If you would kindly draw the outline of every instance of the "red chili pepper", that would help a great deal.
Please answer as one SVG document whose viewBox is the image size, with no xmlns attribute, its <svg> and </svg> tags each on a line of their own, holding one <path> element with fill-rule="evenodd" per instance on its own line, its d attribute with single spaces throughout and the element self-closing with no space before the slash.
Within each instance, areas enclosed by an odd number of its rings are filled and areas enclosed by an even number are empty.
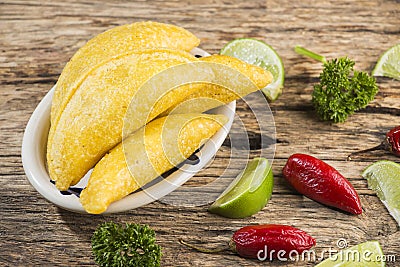
<svg viewBox="0 0 400 267">
<path fill-rule="evenodd" d="M 367 152 L 378 150 L 386 150 L 398 157 L 400 157 L 400 126 L 397 126 L 388 131 L 384 140 L 381 144 L 375 147 L 364 150 L 358 151 L 350 154 L 347 159 L 351 160 L 354 155 L 361 154 Z"/>
<path fill-rule="evenodd" d="M 298 253 L 299 255 L 304 251 L 309 249 L 314 246 L 316 243 L 315 239 L 302 230 L 290 226 L 284 225 L 268 224 L 266 225 L 246 226 L 235 232 L 232 238 L 231 243 L 232 250 L 236 251 L 240 256 L 248 258 L 268 259 L 269 260 L 279 257 L 289 258 L 289 254 L 293 251 Z"/>
<path fill-rule="evenodd" d="M 342 176 L 336 169 L 324 162 L 314 157 L 303 154 L 293 154 L 288 160 L 283 170 L 283 174 L 287 181 L 300 193 L 314 200 L 324 204 L 330 206 L 355 214 L 362 214 L 362 209 L 359 197 L 354 188 L 347 179 Z"/>
<path fill-rule="evenodd" d="M 242 257 L 262 260 L 283 259 L 281 258 L 289 259 L 297 254 L 298 256 L 304 251 L 309 249 L 316 245 L 315 239 L 305 232 L 292 226 L 272 224 L 267 224 L 265 225 L 257 225 L 244 227 L 236 231 L 229 242 L 229 247 L 225 246 L 222 248 L 212 250 L 195 246 L 187 243 L 182 240 L 179 241 L 185 245 L 205 253 L 215 253 L 230 250 Z"/>
<path fill-rule="evenodd" d="M 400 126 L 397 126 L 389 131 L 386 135 L 386 138 L 384 142 L 386 143 L 386 147 L 390 152 L 399 157 L 400 157 Z"/>
</svg>

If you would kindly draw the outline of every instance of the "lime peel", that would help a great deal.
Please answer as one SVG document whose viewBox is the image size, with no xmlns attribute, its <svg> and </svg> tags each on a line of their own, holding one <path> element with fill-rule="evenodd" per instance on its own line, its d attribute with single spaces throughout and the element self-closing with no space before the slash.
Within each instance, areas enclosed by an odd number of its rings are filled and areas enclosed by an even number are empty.
<svg viewBox="0 0 400 267">
<path fill-rule="evenodd" d="M 399 187 L 400 179 L 400 165 L 392 161 L 382 160 L 383 161 L 378 161 L 372 164 L 365 169 L 362 175 L 368 182 L 368 187 L 374 191 L 386 207 L 391 215 L 397 222 L 400 227 L 400 191 Z"/>
<path fill-rule="evenodd" d="M 373 77 L 374 76 L 383 76 L 392 78 L 400 80 L 400 44 L 398 44 L 390 48 L 382 54 L 372 72 Z"/>
<path fill-rule="evenodd" d="M 284 82 L 284 67 L 281 59 L 275 50 L 269 45 L 262 41 L 251 38 L 240 38 L 232 41 L 222 48 L 220 54 L 235 57 L 244 61 L 250 64 L 256 65 L 270 71 L 274 78 L 274 81 L 261 90 L 270 101 L 274 101 L 281 95 Z"/>
<path fill-rule="evenodd" d="M 267 203 L 271 196 L 273 187 L 273 177 L 271 165 L 267 159 L 263 158 L 255 158 L 245 168 L 216 200 L 210 207 L 208 211 L 229 218 L 242 218 L 250 216 L 261 210 Z"/>
<path fill-rule="evenodd" d="M 351 247 L 343 250 L 327 259 L 315 266 L 316 267 L 381 267 L 385 266 L 385 262 L 381 259 L 384 259 L 384 255 L 380 245 L 378 241 L 369 241 Z"/>
</svg>

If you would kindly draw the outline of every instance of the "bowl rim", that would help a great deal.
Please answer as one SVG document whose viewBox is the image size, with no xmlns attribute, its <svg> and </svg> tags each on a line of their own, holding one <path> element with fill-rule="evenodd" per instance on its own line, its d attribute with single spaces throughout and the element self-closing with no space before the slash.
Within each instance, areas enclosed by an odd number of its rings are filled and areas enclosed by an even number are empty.
<svg viewBox="0 0 400 267">
<path fill-rule="evenodd" d="M 50 126 L 50 114 L 52 98 L 54 94 L 55 84 L 37 106 L 33 112 L 26 126 L 22 142 L 21 153 L 23 167 L 29 182 L 45 199 L 59 207 L 67 210 L 79 213 L 87 213 L 83 208 L 79 201 L 79 197 L 73 194 L 66 195 L 59 191 L 51 182 L 46 165 L 46 155 L 47 137 Z M 214 110 L 213 114 L 223 114 L 227 116 L 229 120 L 219 131 L 202 146 L 201 151 L 198 156 L 200 161 L 195 165 L 185 165 L 166 179 L 161 179 L 160 181 L 144 190 L 137 191 L 117 201 L 113 202 L 103 214 L 122 212 L 143 206 L 159 199 L 176 189 L 191 178 L 209 162 L 218 151 L 228 134 L 233 122 L 235 116 L 236 100 L 230 103 L 219 107 Z M 195 55 L 210 56 L 207 52 L 199 48 L 195 48 L 190 52 Z M 72 188 L 79 188 L 85 185 L 85 181 L 81 181 Z M 87 177 L 89 177 L 91 172 L 88 172 Z"/>
</svg>

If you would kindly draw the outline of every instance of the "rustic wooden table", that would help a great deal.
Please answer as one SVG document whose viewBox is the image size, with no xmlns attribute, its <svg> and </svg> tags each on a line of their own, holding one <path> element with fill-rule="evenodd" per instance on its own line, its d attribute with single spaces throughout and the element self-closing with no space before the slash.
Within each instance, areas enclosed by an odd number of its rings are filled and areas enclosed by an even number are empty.
<svg viewBox="0 0 400 267">
<path fill-rule="evenodd" d="M 400 233 L 396 223 L 359 174 L 369 164 L 381 158 L 400 162 L 398 158 L 383 152 L 375 152 L 347 163 L 347 153 L 379 144 L 387 130 L 400 123 L 400 81 L 386 78 L 377 78 L 380 90 L 375 99 L 367 108 L 358 112 L 345 123 L 333 124 L 318 121 L 310 103 L 313 84 L 317 82 L 322 65 L 295 54 L 293 48 L 297 43 L 332 58 L 346 55 L 355 60 L 357 69 L 371 71 L 380 54 L 400 40 L 400 4 L 399 0 L 359 1 L 282 1 L 266 0 L 244 1 L 201 0 L 179 1 L 117 1 L 110 3 L 78 0 L 72 1 L 28 1 L 8 0 L 0 3 L 0 195 L 0 266 L 94 266 L 90 245 L 91 235 L 98 224 L 105 221 L 146 223 L 156 230 L 158 243 L 163 247 L 162 266 L 313 266 L 315 261 L 287 262 L 260 262 L 241 258 L 231 253 L 209 255 L 198 253 L 179 244 L 177 239 L 184 237 L 187 241 L 221 244 L 228 241 L 234 231 L 245 225 L 265 223 L 289 224 L 305 230 L 317 239 L 315 251 L 319 253 L 330 248 L 337 249 L 336 242 L 343 237 L 351 245 L 370 240 L 379 240 L 386 254 L 394 255 L 400 263 Z M 230 220 L 207 213 L 206 206 L 187 207 L 155 202 L 144 207 L 120 214 L 101 216 L 76 214 L 58 208 L 44 199 L 28 182 L 21 164 L 21 142 L 26 124 L 35 107 L 56 81 L 63 67 L 76 50 L 94 35 L 114 26 L 143 20 L 152 20 L 176 24 L 190 30 L 202 40 L 201 48 L 215 54 L 231 39 L 243 37 L 254 37 L 267 42 L 277 50 L 284 62 L 286 78 L 284 93 L 276 102 L 270 104 L 275 119 L 277 140 L 274 164 L 275 185 L 272 199 L 262 211 L 247 219 Z M 281 171 L 288 157 L 295 152 L 308 153 L 325 160 L 345 175 L 353 184 L 360 195 L 364 211 L 361 216 L 353 216 L 325 207 L 295 193 L 282 179 Z M 216 176 L 225 167 L 230 147 L 223 146 L 212 166 L 200 174 L 191 183 Z M 242 116 L 247 128 L 254 132 L 250 141 L 256 144 L 259 134 L 254 122 L 242 102 L 238 102 L 238 115 Z M 400 266 L 395 262 L 388 262 L 387 266 Z M 253 153 L 259 152 L 255 144 Z"/>
</svg>

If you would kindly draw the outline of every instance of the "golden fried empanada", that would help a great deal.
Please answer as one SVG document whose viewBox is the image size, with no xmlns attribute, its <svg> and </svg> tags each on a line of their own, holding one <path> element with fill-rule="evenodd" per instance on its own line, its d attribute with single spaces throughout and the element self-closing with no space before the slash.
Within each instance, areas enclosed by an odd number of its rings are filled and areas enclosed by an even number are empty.
<svg viewBox="0 0 400 267">
<path fill-rule="evenodd" d="M 87 186 L 82 192 L 80 196 L 80 200 L 84 208 L 87 212 L 96 214 L 104 212 L 111 203 L 122 198 L 146 184 L 168 170 L 174 167 L 187 158 L 207 140 L 211 137 L 227 122 L 227 118 L 222 115 L 190 114 L 176 114 L 154 120 L 130 136 L 104 156 L 95 167 L 92 173 Z"/>
</svg>

